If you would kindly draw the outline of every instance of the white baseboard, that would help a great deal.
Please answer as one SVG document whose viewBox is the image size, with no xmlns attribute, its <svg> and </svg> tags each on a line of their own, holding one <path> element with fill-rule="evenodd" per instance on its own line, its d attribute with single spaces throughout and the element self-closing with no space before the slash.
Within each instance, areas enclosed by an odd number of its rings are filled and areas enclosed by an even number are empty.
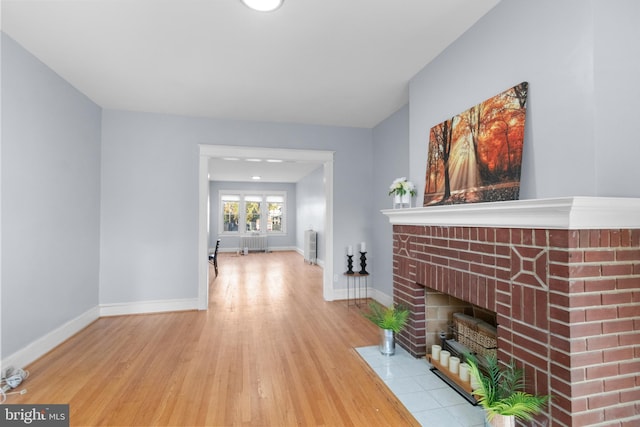
<svg viewBox="0 0 640 427">
<path fill-rule="evenodd" d="M 33 362 L 65 341 L 92 323 L 99 318 L 99 309 L 97 306 L 90 309 L 84 313 L 60 326 L 42 337 L 32 342 L 22 349 L 2 360 L 2 368 L 12 366 L 15 368 L 22 368 Z"/>
<path fill-rule="evenodd" d="M 162 300 L 150 301 L 145 301 L 125 303 L 101 304 L 99 308 L 100 317 L 116 316 L 121 315 L 143 314 L 178 311 L 198 310 L 198 298 L 191 299 Z"/>
<path fill-rule="evenodd" d="M 282 246 L 279 247 L 268 247 L 267 252 L 290 251 L 294 251 L 299 252 L 296 247 Z M 240 254 L 243 250 L 243 248 L 220 248 L 218 253 L 233 253 Z M 250 253 L 265 253 L 264 251 L 252 250 L 251 249 Z"/>
<path fill-rule="evenodd" d="M 16 368 L 22 368 L 33 362 L 65 341 L 101 317 L 124 315 L 141 314 L 176 311 L 198 310 L 198 299 L 192 299 L 145 301 L 130 303 L 106 304 L 94 307 L 74 319 L 69 321 L 42 337 L 34 341 L 18 351 L 4 359 L 0 363 L 0 368 L 12 366 Z"/>
<path fill-rule="evenodd" d="M 375 300 L 386 306 L 391 305 L 393 301 L 392 297 L 374 288 L 368 288 L 367 293 L 367 297 Z M 341 289 L 334 289 L 334 300 L 347 300 L 347 291 L 346 287 Z M 351 289 L 349 297 L 352 299 L 354 298 L 353 289 Z M 360 295 L 363 299 L 365 297 L 364 292 Z"/>
</svg>

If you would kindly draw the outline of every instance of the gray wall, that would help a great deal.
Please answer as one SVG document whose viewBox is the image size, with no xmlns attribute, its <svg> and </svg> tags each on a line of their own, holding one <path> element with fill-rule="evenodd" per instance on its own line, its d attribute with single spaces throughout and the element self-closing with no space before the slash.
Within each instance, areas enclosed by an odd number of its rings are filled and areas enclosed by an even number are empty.
<svg viewBox="0 0 640 427">
<path fill-rule="evenodd" d="M 305 230 L 312 229 L 317 232 L 317 260 L 320 265 L 324 262 L 326 233 L 325 235 L 326 207 L 326 200 L 324 192 L 324 167 L 320 167 L 299 181 L 296 186 L 296 195 L 297 199 L 296 210 L 296 214 L 298 227 L 296 231 L 296 245 L 299 250 L 304 251 L 304 234 Z M 336 264 L 334 267 L 337 273 L 341 270 L 342 264 Z"/>
<path fill-rule="evenodd" d="M 371 229 L 369 220 L 372 204 L 370 192 L 361 190 L 369 187 L 372 178 L 371 129 L 246 122 L 105 110 L 103 114 L 102 152 L 100 304 L 191 298 L 197 297 L 198 188 L 199 144 L 334 150 L 334 265 L 341 266 L 343 259 L 342 248 L 351 242 L 370 241 Z"/>
<path fill-rule="evenodd" d="M 2 33 L 2 239 L 2 312 L 2 357 L 12 354 L 67 322 L 81 315 L 98 304 L 98 291 L 100 176 L 100 108 L 54 73 L 7 36 Z"/>
<path fill-rule="evenodd" d="M 595 1 L 593 14 L 596 18 L 594 28 L 594 40 L 595 110 L 596 122 L 594 131 L 596 167 L 595 173 L 596 183 L 595 194 L 599 196 L 640 196 L 640 169 L 637 164 L 640 157 L 640 145 L 638 141 L 637 118 L 635 107 L 640 97 L 640 86 L 636 83 L 640 72 L 640 29 L 638 22 L 640 15 L 640 3 L 636 0 L 625 0 L 605 1 Z"/>
<path fill-rule="evenodd" d="M 221 235 L 218 230 L 219 222 L 219 190 L 230 190 L 253 191 L 257 192 L 264 191 L 282 191 L 286 192 L 286 235 L 282 236 L 274 235 L 268 237 L 269 247 L 272 249 L 283 248 L 287 249 L 294 248 L 296 243 L 296 184 L 292 183 L 263 183 L 210 181 L 210 191 L 210 223 L 209 248 L 215 247 L 215 240 L 221 238 L 221 251 L 230 250 L 236 251 L 239 247 L 239 237 L 232 235 Z"/>
<path fill-rule="evenodd" d="M 382 214 L 380 210 L 392 208 L 392 197 L 388 195 L 389 187 L 395 178 L 409 175 L 409 107 L 405 106 L 373 129 L 373 156 L 374 172 L 372 184 L 373 208 L 370 219 L 374 230 L 372 242 L 373 246 L 372 251 L 367 255 L 375 269 L 376 274 L 372 276 L 372 282 L 375 288 L 390 297 L 393 292 L 393 270 L 392 261 L 393 251 L 392 228 L 387 217 Z M 416 198 L 413 202 L 415 207 Z M 419 181 L 413 183 L 418 185 Z"/>
<path fill-rule="evenodd" d="M 522 81 L 529 81 L 529 97 L 521 182 L 521 199 L 543 198 L 567 196 L 640 196 L 640 188 L 636 184 L 640 177 L 640 168 L 635 166 L 640 149 L 633 124 L 636 120 L 634 105 L 640 94 L 634 78 L 638 76 L 640 28 L 634 21 L 640 15 L 638 2 L 630 0 L 544 0 L 538 1 L 510 0 L 501 2 L 475 25 L 411 80 L 410 87 L 410 163 L 412 179 L 420 184 L 423 192 L 429 128 L 436 124 Z"/>
</svg>

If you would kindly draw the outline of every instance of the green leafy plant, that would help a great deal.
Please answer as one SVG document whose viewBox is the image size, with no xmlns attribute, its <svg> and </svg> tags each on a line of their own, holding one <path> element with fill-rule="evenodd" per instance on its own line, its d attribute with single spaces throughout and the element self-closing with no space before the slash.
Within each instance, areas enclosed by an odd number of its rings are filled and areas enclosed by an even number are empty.
<svg viewBox="0 0 640 427">
<path fill-rule="evenodd" d="M 369 311 L 364 313 L 364 316 L 382 329 L 387 329 L 392 330 L 397 333 L 401 331 L 407 324 L 410 312 L 407 308 L 393 305 L 386 307 L 375 301 L 371 301 L 369 304 Z"/>
<path fill-rule="evenodd" d="M 466 355 L 466 362 L 470 367 L 470 372 L 480 386 L 473 391 L 479 403 L 486 411 L 489 421 L 497 415 L 510 416 L 526 421 L 530 420 L 542 410 L 549 400 L 549 396 L 535 396 L 524 391 L 524 374 L 522 370 L 516 367 L 513 361 L 504 369 L 501 368 L 496 357 L 492 356 L 486 357 L 485 373 L 480 370 L 477 359 L 471 355 Z"/>
</svg>

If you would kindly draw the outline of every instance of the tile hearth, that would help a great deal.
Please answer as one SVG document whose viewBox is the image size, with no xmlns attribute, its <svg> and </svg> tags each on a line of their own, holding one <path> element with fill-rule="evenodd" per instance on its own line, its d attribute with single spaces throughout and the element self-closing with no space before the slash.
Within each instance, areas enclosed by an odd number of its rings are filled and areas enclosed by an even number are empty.
<svg viewBox="0 0 640 427">
<path fill-rule="evenodd" d="M 479 407 L 473 406 L 429 370 L 431 366 L 424 358 L 415 358 L 399 346 L 396 346 L 396 354 L 392 356 L 385 356 L 381 354 L 377 346 L 355 348 L 363 359 L 384 382 L 394 394 L 411 413 L 422 426 L 471 427 L 484 427 L 484 411 Z"/>
</svg>

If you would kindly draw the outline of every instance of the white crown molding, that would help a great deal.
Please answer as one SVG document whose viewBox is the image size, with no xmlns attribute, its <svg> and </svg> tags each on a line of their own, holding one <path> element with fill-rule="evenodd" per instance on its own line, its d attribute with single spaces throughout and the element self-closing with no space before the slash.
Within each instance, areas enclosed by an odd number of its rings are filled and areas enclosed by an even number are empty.
<svg viewBox="0 0 640 427">
<path fill-rule="evenodd" d="M 79 332 L 99 318 L 99 308 L 95 306 L 77 317 L 67 322 L 40 338 L 30 343 L 20 350 L 2 360 L 2 368 L 12 366 L 15 368 L 23 368 L 36 360 L 59 345 L 63 342 Z"/>
<path fill-rule="evenodd" d="M 391 224 L 397 225 L 460 226 L 510 228 L 574 229 L 640 229 L 640 198 L 574 197 L 561 198 L 524 200 L 437 206 L 402 209 L 389 209 L 380 211 L 388 217 Z"/>
</svg>

